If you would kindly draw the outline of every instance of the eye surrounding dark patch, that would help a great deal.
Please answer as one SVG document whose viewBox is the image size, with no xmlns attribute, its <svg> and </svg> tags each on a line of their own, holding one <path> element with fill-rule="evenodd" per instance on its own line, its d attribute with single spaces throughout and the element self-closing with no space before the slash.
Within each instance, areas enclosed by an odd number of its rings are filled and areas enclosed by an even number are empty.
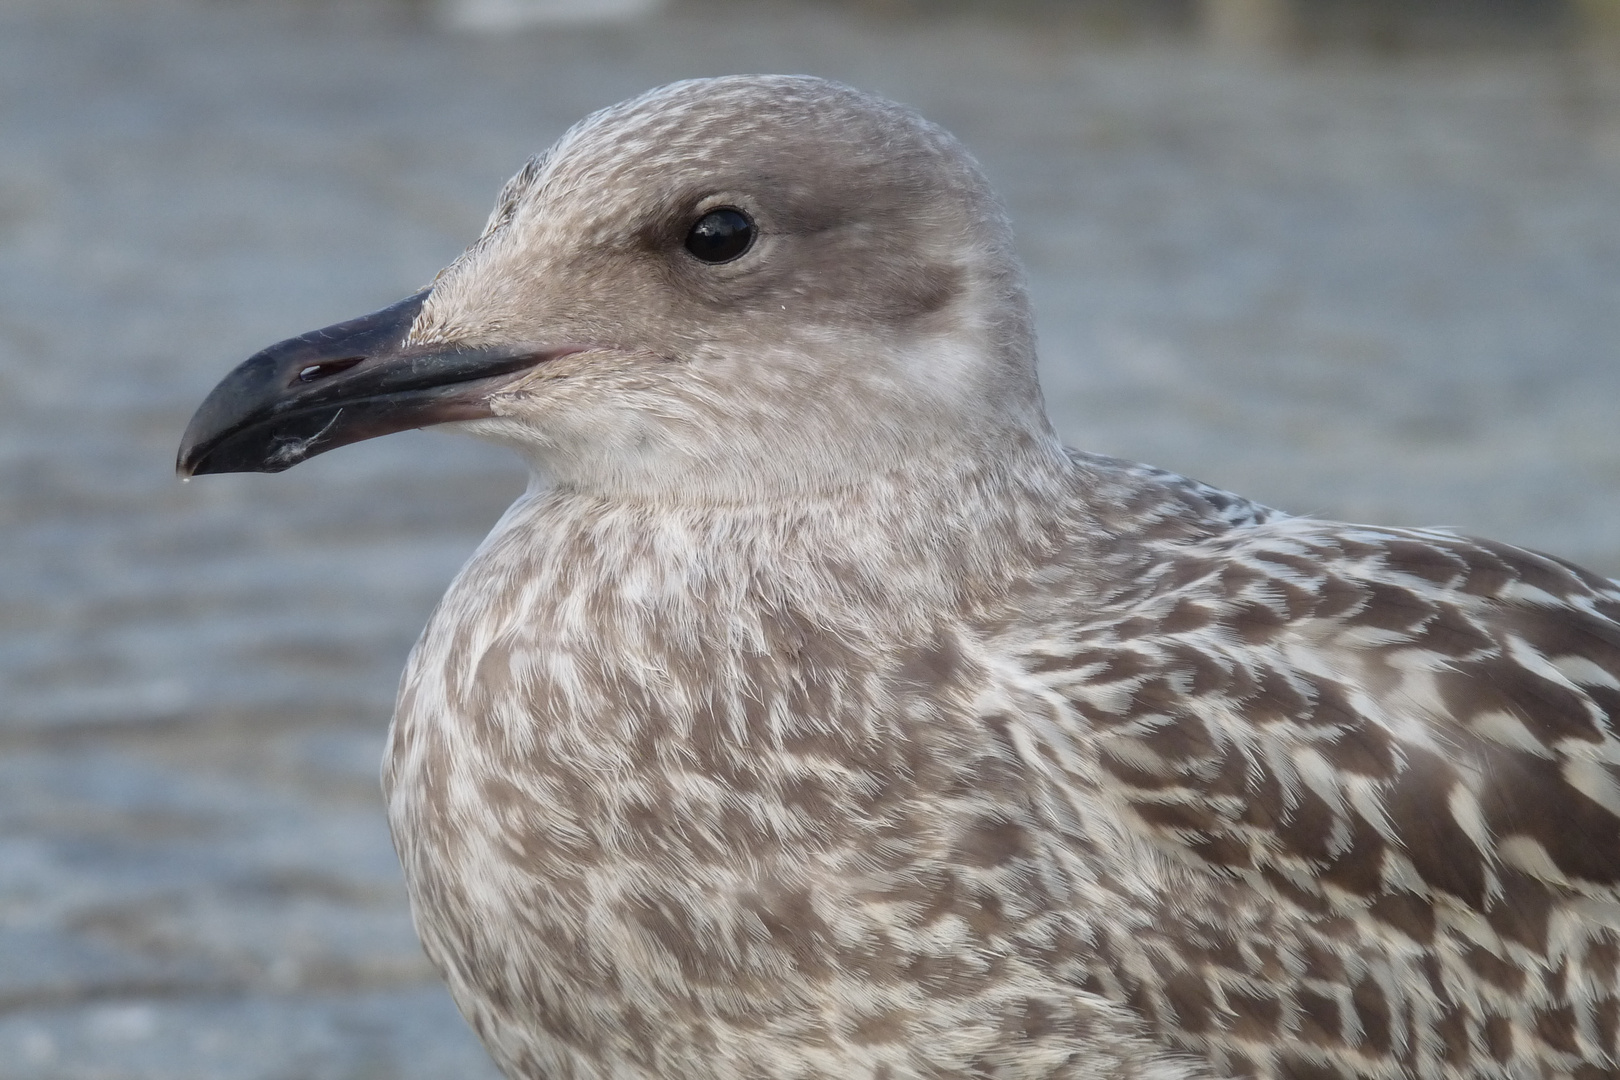
<svg viewBox="0 0 1620 1080">
<path fill-rule="evenodd" d="M 729 206 L 708 211 L 692 226 L 684 242 L 686 250 L 701 261 L 714 264 L 728 262 L 741 256 L 750 248 L 757 232 L 756 226 L 750 217 L 741 211 Z"/>
</svg>

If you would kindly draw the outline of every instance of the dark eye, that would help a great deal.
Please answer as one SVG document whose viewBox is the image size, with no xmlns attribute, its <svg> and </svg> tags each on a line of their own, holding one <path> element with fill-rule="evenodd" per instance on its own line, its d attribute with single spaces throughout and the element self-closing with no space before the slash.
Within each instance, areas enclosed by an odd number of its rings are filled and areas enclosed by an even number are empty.
<svg viewBox="0 0 1620 1080">
<path fill-rule="evenodd" d="M 737 258 L 749 248 L 756 234 L 754 222 L 740 210 L 728 207 L 709 211 L 693 225 L 685 240 L 685 248 L 696 258 L 709 263 L 721 263 Z"/>
</svg>

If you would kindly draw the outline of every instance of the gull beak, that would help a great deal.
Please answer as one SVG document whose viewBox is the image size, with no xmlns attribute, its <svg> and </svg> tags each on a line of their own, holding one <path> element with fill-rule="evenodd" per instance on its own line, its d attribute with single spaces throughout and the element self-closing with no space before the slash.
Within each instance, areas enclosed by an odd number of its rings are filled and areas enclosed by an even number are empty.
<svg viewBox="0 0 1620 1080">
<path fill-rule="evenodd" d="M 515 376 L 565 350 L 406 345 L 407 335 L 431 290 L 425 290 L 380 311 L 292 338 L 263 350 L 230 372 L 208 395 L 191 420 L 180 444 L 176 467 L 180 476 L 232 472 L 278 472 L 333 448 L 401 430 L 491 416 L 488 397 Z"/>
</svg>

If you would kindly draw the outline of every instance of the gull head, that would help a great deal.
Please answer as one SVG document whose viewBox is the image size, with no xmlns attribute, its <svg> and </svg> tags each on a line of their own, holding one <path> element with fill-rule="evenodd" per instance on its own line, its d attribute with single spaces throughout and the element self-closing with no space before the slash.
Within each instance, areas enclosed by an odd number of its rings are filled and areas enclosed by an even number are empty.
<svg viewBox="0 0 1620 1080">
<path fill-rule="evenodd" d="M 588 116 L 507 183 L 481 236 L 425 290 L 376 313 L 284 341 L 252 357 L 225 378 L 198 409 L 179 449 L 180 472 L 278 471 L 336 446 L 407 428 L 444 424 L 515 447 L 545 481 L 590 490 L 658 496 L 678 489 L 729 498 L 854 483 L 877 472 L 909 471 L 1051 441 L 1036 380 L 1029 311 L 1007 219 L 976 163 L 954 138 L 907 108 L 810 76 L 740 76 L 675 83 Z"/>
</svg>

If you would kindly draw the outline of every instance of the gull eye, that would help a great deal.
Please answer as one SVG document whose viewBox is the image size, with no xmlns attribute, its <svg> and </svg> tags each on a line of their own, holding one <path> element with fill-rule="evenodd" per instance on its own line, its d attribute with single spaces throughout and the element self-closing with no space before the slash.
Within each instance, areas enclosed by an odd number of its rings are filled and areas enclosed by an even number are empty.
<svg viewBox="0 0 1620 1080">
<path fill-rule="evenodd" d="M 734 208 L 726 207 L 709 211 L 693 225 L 685 240 L 684 246 L 693 256 L 707 263 L 723 263 L 741 256 L 751 245 L 757 231 L 754 222 L 743 212 Z"/>
</svg>

